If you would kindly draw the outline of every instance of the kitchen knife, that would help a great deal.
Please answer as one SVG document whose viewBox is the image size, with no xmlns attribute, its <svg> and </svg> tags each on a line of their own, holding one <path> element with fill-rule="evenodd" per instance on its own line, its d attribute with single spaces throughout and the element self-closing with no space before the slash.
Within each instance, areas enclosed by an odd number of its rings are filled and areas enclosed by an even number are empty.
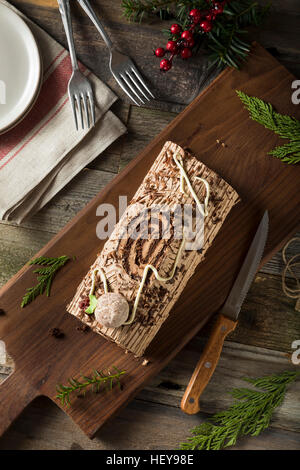
<svg viewBox="0 0 300 470">
<path fill-rule="evenodd" d="M 200 360 L 197 365 L 182 399 L 181 408 L 186 414 L 194 414 L 200 411 L 199 399 L 206 386 L 211 378 L 219 360 L 220 356 L 226 336 L 236 328 L 239 313 L 244 300 L 259 266 L 263 253 L 267 238 L 269 221 L 267 210 L 260 223 L 242 266 L 231 290 L 221 310 L 218 315 L 217 320 Z"/>
</svg>

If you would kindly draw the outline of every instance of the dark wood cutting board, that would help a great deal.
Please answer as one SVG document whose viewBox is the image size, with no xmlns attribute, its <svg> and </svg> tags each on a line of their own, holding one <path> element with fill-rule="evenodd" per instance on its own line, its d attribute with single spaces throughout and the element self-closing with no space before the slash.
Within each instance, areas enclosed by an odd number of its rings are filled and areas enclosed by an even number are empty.
<svg viewBox="0 0 300 470">
<path fill-rule="evenodd" d="M 299 223 L 300 203 L 300 166 L 288 166 L 266 153 L 282 140 L 250 119 L 235 93 L 236 88 L 271 102 L 279 111 L 300 118 L 300 108 L 291 103 L 291 83 L 295 78 L 259 45 L 254 45 L 252 56 L 242 71 L 226 70 L 134 160 L 56 236 L 40 251 L 39 255 L 76 255 L 77 259 L 68 263 L 55 279 L 51 297 L 41 296 L 23 310 L 19 306 L 26 288 L 35 284 L 33 269 L 26 266 L 3 287 L 0 293 L 0 307 L 7 312 L 0 319 L 0 334 L 15 362 L 15 371 L 0 387 L 0 436 L 30 402 L 39 395 L 44 395 L 55 401 L 56 383 L 66 383 L 68 377 L 76 376 L 80 372 L 89 375 L 94 368 L 101 369 L 111 365 L 127 371 L 123 379 L 124 389 L 95 395 L 89 393 L 85 399 L 74 398 L 71 408 L 64 409 L 88 436 L 92 437 L 104 422 L 122 407 L 156 374 L 164 367 L 222 305 L 238 271 L 262 214 L 268 208 L 270 215 L 270 234 L 262 263 L 267 261 L 297 229 Z M 84 333 L 76 328 L 81 324 L 64 309 L 103 244 L 96 236 L 96 209 L 102 202 L 111 203 L 118 207 L 118 195 L 127 195 L 131 198 L 166 140 L 172 140 L 181 145 L 189 147 L 203 162 L 216 171 L 238 191 L 242 200 L 231 213 L 207 254 L 207 258 L 198 268 L 168 319 L 148 349 L 146 356 L 150 361 L 147 366 L 142 366 L 142 361 L 125 354 L 121 349 L 92 332 Z M 65 334 L 64 339 L 56 339 L 49 334 L 49 329 L 59 327 Z M 217 143 L 217 139 L 226 143 L 225 147 Z"/>
</svg>

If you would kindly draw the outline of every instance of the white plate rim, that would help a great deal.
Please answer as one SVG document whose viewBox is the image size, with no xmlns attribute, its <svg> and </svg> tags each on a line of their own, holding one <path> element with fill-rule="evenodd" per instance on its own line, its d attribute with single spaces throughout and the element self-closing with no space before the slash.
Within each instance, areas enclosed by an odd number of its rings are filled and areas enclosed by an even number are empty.
<svg viewBox="0 0 300 470">
<path fill-rule="evenodd" d="M 32 101 L 25 110 L 23 114 L 16 118 L 16 120 L 12 122 L 9 126 L 4 128 L 0 128 L 0 136 L 8 132 L 15 127 L 21 123 L 21 122 L 27 115 L 32 109 L 39 95 L 42 85 L 42 75 L 40 78 L 38 89 L 35 96 L 34 96 Z"/>
<path fill-rule="evenodd" d="M 41 87 L 42 61 L 37 43 L 31 30 L 24 20 L 16 12 L 6 5 L 0 4 L 0 11 L 2 7 L 5 11 L 5 14 L 10 15 L 13 20 L 21 29 L 22 33 L 25 37 L 24 41 L 26 41 L 26 47 L 28 50 L 28 41 L 30 41 L 30 58 L 32 62 L 34 70 L 34 76 L 31 82 L 30 92 L 25 98 L 23 106 L 16 110 L 13 119 L 11 119 L 6 123 L 0 127 L 0 135 L 8 131 L 22 120 L 27 114 L 32 107 L 36 99 Z"/>
</svg>

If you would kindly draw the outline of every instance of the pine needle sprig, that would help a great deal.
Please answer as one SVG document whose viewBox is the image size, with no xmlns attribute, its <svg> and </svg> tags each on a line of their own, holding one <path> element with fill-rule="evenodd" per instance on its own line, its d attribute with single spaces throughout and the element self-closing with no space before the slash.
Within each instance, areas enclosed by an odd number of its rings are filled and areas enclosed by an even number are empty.
<svg viewBox="0 0 300 470">
<path fill-rule="evenodd" d="M 69 407 L 71 403 L 71 395 L 77 392 L 80 395 L 85 395 L 89 386 L 94 393 L 98 393 L 101 389 L 105 389 L 108 391 L 112 390 L 113 386 L 116 385 L 121 389 L 120 377 L 125 374 L 125 371 L 120 370 L 114 366 L 112 368 L 114 372 L 113 374 L 109 371 L 103 371 L 94 370 L 93 375 L 89 377 L 82 375 L 82 381 L 75 378 L 68 378 L 68 385 L 64 385 L 60 384 L 56 386 L 57 393 L 56 398 L 60 400 L 62 406 L 66 406 Z"/>
<path fill-rule="evenodd" d="M 215 66 L 220 69 L 227 65 L 235 68 L 239 68 L 242 62 L 246 60 L 251 48 L 250 43 L 244 38 L 247 33 L 247 28 L 252 25 L 257 26 L 261 25 L 267 14 L 271 6 L 271 2 L 267 2 L 263 6 L 260 2 L 251 0 L 231 0 L 225 4 L 223 14 L 218 16 L 214 23 L 212 31 L 204 35 L 201 33 L 195 34 L 196 45 L 193 51 L 197 52 L 201 50 L 208 49 L 210 53 L 210 57 L 211 66 Z M 205 11 L 208 7 L 208 0 L 122 0 L 122 6 L 125 17 L 129 20 L 142 22 L 141 21 L 152 15 L 159 16 L 161 20 L 173 18 L 185 29 L 189 24 L 189 13 L 191 9 L 196 8 Z M 169 30 L 168 32 L 169 39 L 173 39 Z"/>
<path fill-rule="evenodd" d="M 207 8 L 206 0 L 181 0 L 177 1 L 173 0 L 122 0 L 122 7 L 124 12 L 124 16 L 129 20 L 142 22 L 141 21 L 150 15 L 155 15 L 163 19 L 170 16 L 185 20 L 184 16 L 186 16 L 191 8 Z"/>
<path fill-rule="evenodd" d="M 230 393 L 236 401 L 226 410 L 213 415 L 209 421 L 205 422 L 191 430 L 192 437 L 187 438 L 186 442 L 180 444 L 180 450 L 219 450 L 223 448 L 235 445 L 239 438 L 246 435 L 257 436 L 267 428 L 269 427 L 272 416 L 276 408 L 281 405 L 284 399 L 288 385 L 295 381 L 300 375 L 300 371 L 286 371 L 281 374 L 254 379 L 246 378 L 242 379 L 252 385 L 257 389 L 239 388 L 233 389 Z"/>
<path fill-rule="evenodd" d="M 137 21 L 141 22 L 144 18 L 144 17 L 149 15 L 158 13 L 162 16 L 164 11 L 169 11 L 171 6 L 174 4 L 174 0 L 122 0 L 122 6 L 124 11 L 124 15 L 128 20 Z"/>
<path fill-rule="evenodd" d="M 210 58 L 213 65 L 222 68 L 227 65 L 238 69 L 242 63 L 246 60 L 250 51 L 251 47 L 250 43 L 243 38 L 248 33 L 246 28 L 252 25 L 259 26 L 263 21 L 267 14 L 270 8 L 270 2 L 263 6 L 258 3 L 251 0 L 242 0 L 236 1 L 232 0 L 226 4 L 224 11 L 214 23 L 214 28 L 208 35 L 208 39 L 207 43 L 208 49 L 212 51 Z"/>
<path fill-rule="evenodd" d="M 56 258 L 52 257 L 40 257 L 33 260 L 29 262 L 29 265 L 38 265 L 44 267 L 36 269 L 32 272 L 38 274 L 37 279 L 37 284 L 33 287 L 27 289 L 21 303 L 21 309 L 33 301 L 37 296 L 42 295 L 45 291 L 47 296 L 50 296 L 52 282 L 58 270 L 64 266 L 70 258 L 67 256 L 61 256 Z"/>
<path fill-rule="evenodd" d="M 265 102 L 257 97 L 249 96 L 243 92 L 237 90 L 237 94 L 249 112 L 251 119 L 257 122 L 281 137 L 284 139 L 289 139 L 289 143 L 282 146 L 279 146 L 269 152 L 270 155 L 272 155 L 289 164 L 295 164 L 300 162 L 300 121 L 287 115 L 283 115 L 276 112 L 271 104 Z"/>
</svg>

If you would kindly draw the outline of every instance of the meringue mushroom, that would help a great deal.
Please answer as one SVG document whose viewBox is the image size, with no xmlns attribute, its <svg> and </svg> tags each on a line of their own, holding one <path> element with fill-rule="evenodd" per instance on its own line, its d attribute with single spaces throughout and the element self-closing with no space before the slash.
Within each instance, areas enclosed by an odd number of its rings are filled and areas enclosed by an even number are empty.
<svg viewBox="0 0 300 470">
<path fill-rule="evenodd" d="M 96 308 L 94 314 L 97 322 L 106 327 L 111 328 L 117 328 L 124 324 L 128 318 L 129 312 L 129 305 L 127 301 L 121 294 L 115 293 L 106 293 L 99 297 Z"/>
</svg>

